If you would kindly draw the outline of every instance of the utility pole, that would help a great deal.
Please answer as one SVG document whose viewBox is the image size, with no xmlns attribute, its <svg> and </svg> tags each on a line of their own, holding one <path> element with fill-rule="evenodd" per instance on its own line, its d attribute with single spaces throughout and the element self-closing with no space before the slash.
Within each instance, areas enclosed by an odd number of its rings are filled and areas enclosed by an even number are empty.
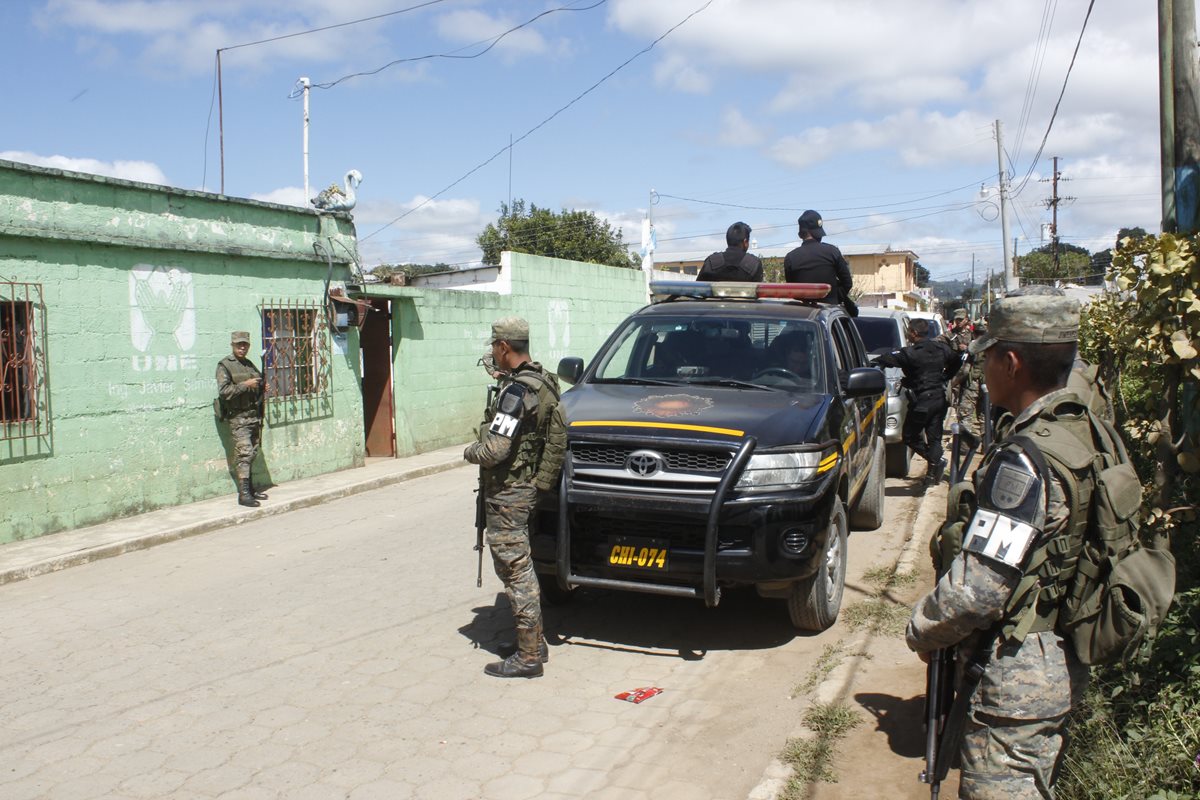
<svg viewBox="0 0 1200 800">
<path fill-rule="evenodd" d="M 1057 218 L 1058 207 L 1060 203 L 1074 200 L 1074 197 L 1060 197 L 1058 193 L 1058 183 L 1061 177 L 1058 167 L 1059 157 L 1055 156 L 1052 160 L 1053 164 L 1052 176 L 1049 180 L 1052 187 L 1052 196 L 1043 202 L 1052 212 L 1052 222 L 1050 228 L 1051 234 L 1053 267 L 1055 276 L 1059 275 L 1060 251 Z M 1048 179 L 1041 179 L 1042 183 Z"/>
<path fill-rule="evenodd" d="M 310 199 L 309 178 L 309 126 L 310 120 L 309 105 L 311 82 L 308 77 L 302 77 L 298 80 L 302 88 L 303 98 L 303 167 L 304 189 L 303 201 L 306 205 Z"/>
<path fill-rule="evenodd" d="M 1014 273 L 1013 252 L 1009 245 L 1009 224 L 1007 204 L 1008 196 L 1008 183 L 1003 161 L 1002 133 L 1000 120 L 995 120 L 995 134 L 997 146 L 998 169 L 1003 252 L 1004 256 L 1004 282 L 1006 291 L 1015 290 L 1018 286 L 1017 278 Z"/>
<path fill-rule="evenodd" d="M 1188 234 L 1200 231 L 1200 103 L 1197 92 L 1200 82 L 1197 77 L 1195 30 L 1195 0 L 1159 0 L 1160 123 L 1163 232 Z"/>
</svg>

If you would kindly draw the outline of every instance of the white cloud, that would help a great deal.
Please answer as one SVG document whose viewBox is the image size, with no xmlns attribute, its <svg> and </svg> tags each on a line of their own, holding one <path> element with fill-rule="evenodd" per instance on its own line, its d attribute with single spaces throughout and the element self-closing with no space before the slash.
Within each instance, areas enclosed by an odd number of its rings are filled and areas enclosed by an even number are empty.
<svg viewBox="0 0 1200 800">
<path fill-rule="evenodd" d="M 494 216 L 482 214 L 478 199 L 429 200 L 427 196 L 417 195 L 407 201 L 363 199 L 354 212 L 364 264 L 373 265 L 384 263 L 444 263 L 466 265 L 478 263 L 481 255 L 474 239 Z M 385 229 L 381 227 L 406 214 L 401 220 Z"/>
<path fill-rule="evenodd" d="M 251 199 L 278 204 L 310 208 L 309 198 L 306 198 L 303 188 L 290 186 L 280 188 L 264 193 L 254 193 L 250 195 Z M 316 195 L 316 190 L 309 190 L 311 194 Z"/>
<path fill-rule="evenodd" d="M 751 122 L 736 108 L 731 107 L 724 110 L 721 115 L 720 131 L 716 139 L 720 144 L 733 147 L 751 147 L 759 145 L 764 141 L 766 134 L 761 125 Z"/>
<path fill-rule="evenodd" d="M 493 17 L 479 10 L 460 10 L 438 16 L 436 27 L 439 35 L 452 42 L 473 43 L 493 39 L 520 23 L 507 18 Z M 538 31 L 529 26 L 508 34 L 496 44 L 495 49 L 511 56 L 544 53 L 548 48 L 547 42 Z"/>
<path fill-rule="evenodd" d="M 134 181 L 165 185 L 171 185 L 162 170 L 153 162 L 132 160 L 128 161 L 120 160 L 109 162 L 88 158 L 78 158 L 58 155 L 44 156 L 29 152 L 17 151 L 1 151 L 0 159 L 57 169 L 87 173 Z"/>
<path fill-rule="evenodd" d="M 682 92 L 693 94 L 706 94 L 712 85 L 708 75 L 679 55 L 672 55 L 665 58 L 655 66 L 654 75 L 656 82 L 661 86 L 667 86 Z"/>
</svg>

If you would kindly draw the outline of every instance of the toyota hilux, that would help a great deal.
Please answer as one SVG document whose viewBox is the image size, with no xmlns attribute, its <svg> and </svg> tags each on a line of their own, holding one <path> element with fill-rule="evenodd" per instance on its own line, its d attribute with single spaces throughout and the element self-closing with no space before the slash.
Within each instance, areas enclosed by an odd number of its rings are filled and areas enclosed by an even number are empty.
<svg viewBox="0 0 1200 800">
<path fill-rule="evenodd" d="M 844 588 L 848 528 L 874 529 L 882 525 L 884 496 L 884 374 L 869 364 L 860 336 L 841 306 L 820 304 L 829 287 L 818 284 L 767 284 L 672 281 L 651 284 L 653 302 L 627 318 L 611 335 L 588 366 L 579 358 L 563 358 L 557 373 L 574 386 L 561 396 L 568 424 L 568 449 L 559 490 L 541 509 L 531 539 L 535 568 L 551 601 L 581 586 L 698 598 L 715 607 L 725 586 L 753 585 L 761 596 L 785 600 L 794 627 L 821 631 L 837 620 Z"/>
</svg>

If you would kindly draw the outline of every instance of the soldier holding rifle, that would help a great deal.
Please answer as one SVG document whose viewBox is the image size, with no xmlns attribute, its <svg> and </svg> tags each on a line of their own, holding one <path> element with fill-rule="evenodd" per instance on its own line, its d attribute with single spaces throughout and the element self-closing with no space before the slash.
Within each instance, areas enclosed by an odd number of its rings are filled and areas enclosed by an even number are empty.
<svg viewBox="0 0 1200 800">
<path fill-rule="evenodd" d="M 1054 628 L 1061 588 L 1054 581 L 1029 593 L 1025 572 L 1035 549 L 1086 524 L 1087 504 L 1072 509 L 1068 496 L 1079 496 L 1071 478 L 1038 466 L 1045 463 L 1035 440 L 1076 432 L 1081 418 L 1086 422 L 1085 401 L 1065 386 L 1075 358 L 1079 316 L 1078 303 L 1063 297 L 1028 296 L 1003 298 L 993 307 L 988 334 L 972 343 L 971 352 L 984 360 L 983 371 L 993 401 L 1007 412 L 997 426 L 997 441 L 988 451 L 971 484 L 960 484 L 951 490 L 949 516 L 933 545 L 940 578 L 935 588 L 917 603 L 907 629 L 907 645 L 928 662 L 940 649 L 956 647 L 964 674 L 955 703 L 947 712 L 933 772 L 922 777 L 936 790 L 956 752 L 961 759 L 960 798 L 1052 798 L 1068 713 L 1081 698 L 1089 674 L 1069 642 Z M 945 712 L 944 698 L 931 691 L 930 702 Z M 1081 451 L 1095 450 L 1089 440 L 1079 442 Z M 929 715 L 935 727 L 939 713 Z"/>
<path fill-rule="evenodd" d="M 507 381 L 490 405 L 479 431 L 479 441 L 465 448 L 464 459 L 482 467 L 482 486 L 487 542 L 492 554 L 496 574 L 503 582 L 516 624 L 517 644 L 504 660 L 486 665 L 484 673 L 501 678 L 542 676 L 548 652 L 543 633 L 539 583 L 533 568 L 529 537 L 529 525 L 539 492 L 557 488 L 566 439 L 556 377 L 529 358 L 529 324 L 521 318 L 505 317 L 492 324 L 491 353 L 496 372 L 507 372 Z"/>
</svg>

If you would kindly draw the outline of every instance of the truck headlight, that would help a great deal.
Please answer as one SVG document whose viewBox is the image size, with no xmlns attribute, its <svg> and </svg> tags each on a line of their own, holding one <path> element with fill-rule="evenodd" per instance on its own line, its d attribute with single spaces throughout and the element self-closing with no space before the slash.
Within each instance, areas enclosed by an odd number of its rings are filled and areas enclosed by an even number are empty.
<svg viewBox="0 0 1200 800">
<path fill-rule="evenodd" d="M 837 466 L 838 452 L 835 448 L 822 451 L 779 452 L 773 453 L 765 452 L 752 455 L 735 488 L 742 492 L 763 492 L 785 490 L 812 480 Z"/>
</svg>

